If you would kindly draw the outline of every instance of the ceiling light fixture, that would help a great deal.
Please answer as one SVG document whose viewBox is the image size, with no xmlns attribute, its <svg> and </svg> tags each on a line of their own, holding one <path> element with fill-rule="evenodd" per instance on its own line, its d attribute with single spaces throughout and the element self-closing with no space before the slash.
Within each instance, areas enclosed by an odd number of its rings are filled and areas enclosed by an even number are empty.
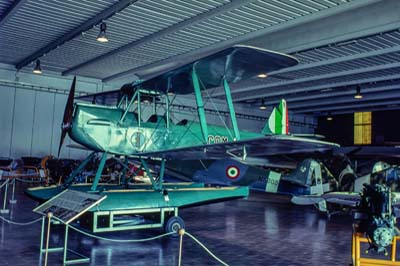
<svg viewBox="0 0 400 266">
<path fill-rule="evenodd" d="M 331 116 L 331 112 L 328 112 L 326 119 L 328 121 L 332 121 L 333 119 L 332 114 Z"/>
<path fill-rule="evenodd" d="M 99 34 L 97 38 L 97 41 L 100 42 L 105 43 L 103 42 L 108 42 L 109 40 L 106 35 L 106 29 L 107 27 L 105 22 L 102 22 L 100 25 L 100 30 Z"/>
<path fill-rule="evenodd" d="M 35 68 L 33 69 L 33 73 L 38 74 L 42 74 L 41 64 L 39 59 L 37 59 L 36 62 Z"/>
<path fill-rule="evenodd" d="M 361 93 L 361 87 L 358 85 L 356 88 L 356 92 L 354 96 L 355 99 L 362 99 L 363 97 Z"/>
<path fill-rule="evenodd" d="M 267 76 L 267 74 L 266 73 L 262 73 L 256 76 L 259 78 L 266 78 Z"/>
<path fill-rule="evenodd" d="M 267 108 L 266 104 L 265 106 L 265 101 L 263 97 L 261 100 L 261 105 L 259 107 L 260 110 L 266 110 Z"/>
</svg>

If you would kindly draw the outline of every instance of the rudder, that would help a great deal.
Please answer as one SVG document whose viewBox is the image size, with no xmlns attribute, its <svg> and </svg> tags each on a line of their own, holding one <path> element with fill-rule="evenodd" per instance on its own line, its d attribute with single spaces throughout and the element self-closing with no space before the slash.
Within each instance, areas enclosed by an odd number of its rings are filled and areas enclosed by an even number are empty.
<svg viewBox="0 0 400 266">
<path fill-rule="evenodd" d="M 277 107 L 274 108 L 262 131 L 262 134 L 275 134 L 279 135 L 282 134 L 286 135 L 289 134 L 288 113 L 286 101 L 282 99 Z"/>
</svg>

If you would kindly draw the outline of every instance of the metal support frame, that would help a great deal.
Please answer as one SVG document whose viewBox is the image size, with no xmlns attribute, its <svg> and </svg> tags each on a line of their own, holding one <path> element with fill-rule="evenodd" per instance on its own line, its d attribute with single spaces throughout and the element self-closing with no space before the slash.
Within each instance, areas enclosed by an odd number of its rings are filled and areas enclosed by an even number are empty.
<svg viewBox="0 0 400 266">
<path fill-rule="evenodd" d="M 234 141 L 236 141 L 240 140 L 240 133 L 238 127 L 236 116 L 233 104 L 230 87 L 226 79 L 224 77 L 223 81 L 223 85 L 225 92 L 226 100 L 229 110 L 230 117 L 232 126 L 234 131 L 234 135 L 235 137 Z"/>
<path fill-rule="evenodd" d="M 138 209 L 126 210 L 104 211 L 99 211 L 93 212 L 93 224 L 90 230 L 96 233 L 99 232 L 107 232 L 129 230 L 143 229 L 163 227 L 165 222 L 166 217 L 166 213 L 173 212 L 176 217 L 178 214 L 178 207 L 168 207 L 166 208 L 158 208 Z M 135 219 L 129 217 L 129 216 L 145 215 L 148 214 L 160 214 L 160 220 L 152 221 L 148 221 Z M 108 224 L 104 224 L 99 227 L 98 220 L 103 217 L 107 217 Z M 128 219 L 121 219 L 121 217 L 128 217 Z"/>
<path fill-rule="evenodd" d="M 353 228 L 352 241 L 352 266 L 367 266 L 371 265 L 378 266 L 400 266 L 400 261 L 396 260 L 397 241 L 400 241 L 400 236 L 396 236 L 393 238 L 390 259 L 385 260 L 383 259 L 365 258 L 361 257 L 361 243 L 368 243 L 370 240 L 362 234 L 357 232 L 355 228 Z"/>
<path fill-rule="evenodd" d="M 203 100 L 202 98 L 200 84 L 198 76 L 195 70 L 195 65 L 193 65 L 192 74 L 192 78 L 193 86 L 195 94 L 196 101 L 199 118 L 200 123 L 204 140 L 204 144 L 208 144 L 208 127 L 207 125 L 205 113 Z"/>
<path fill-rule="evenodd" d="M 101 160 L 96 173 L 95 178 L 91 187 L 91 191 L 96 191 L 97 189 L 98 184 L 100 180 L 102 172 L 104 168 L 107 157 L 107 152 L 104 152 L 102 156 Z"/>
<path fill-rule="evenodd" d="M 50 238 L 50 229 L 52 221 L 51 217 L 48 220 L 48 229 L 46 237 L 46 243 L 45 247 L 43 247 L 44 243 L 45 235 L 46 216 L 43 216 L 42 221 L 41 231 L 40 246 L 40 254 L 41 256 L 44 252 L 46 255 L 50 252 L 63 252 L 63 265 L 75 264 L 86 263 L 90 262 L 90 258 L 87 257 L 75 251 L 68 249 L 69 224 L 65 224 L 64 237 L 64 243 L 63 247 L 55 247 L 49 248 L 48 246 L 48 242 Z M 79 257 L 81 257 L 77 259 L 68 259 L 67 256 L 67 252 L 69 252 Z M 46 265 L 47 261 L 46 259 L 45 263 Z"/>
<path fill-rule="evenodd" d="M 65 183 L 67 186 L 71 184 L 76 176 L 81 172 L 90 160 L 94 157 L 95 153 L 96 152 L 92 152 L 78 167 L 69 175 L 65 182 Z"/>
</svg>

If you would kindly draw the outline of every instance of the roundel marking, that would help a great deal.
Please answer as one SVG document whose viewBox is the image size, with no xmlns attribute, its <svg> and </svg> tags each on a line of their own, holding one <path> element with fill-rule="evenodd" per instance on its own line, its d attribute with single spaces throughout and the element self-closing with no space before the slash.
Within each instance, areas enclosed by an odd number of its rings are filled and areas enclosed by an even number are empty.
<svg viewBox="0 0 400 266">
<path fill-rule="evenodd" d="M 235 165 L 231 165 L 226 168 L 226 176 L 231 179 L 237 179 L 235 178 L 239 177 L 240 173 L 240 169 L 236 166 Z"/>
<path fill-rule="evenodd" d="M 133 132 L 131 136 L 130 141 L 134 148 L 137 148 L 135 149 L 140 150 L 145 142 L 146 138 L 144 134 L 142 132 L 138 131 L 134 132 Z"/>
</svg>

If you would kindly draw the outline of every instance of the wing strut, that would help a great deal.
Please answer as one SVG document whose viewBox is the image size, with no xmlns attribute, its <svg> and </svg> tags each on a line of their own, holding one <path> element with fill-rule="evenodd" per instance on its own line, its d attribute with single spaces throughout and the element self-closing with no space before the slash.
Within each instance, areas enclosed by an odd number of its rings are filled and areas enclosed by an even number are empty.
<svg viewBox="0 0 400 266">
<path fill-rule="evenodd" d="M 208 128 L 205 115 L 204 106 L 202 98 L 200 85 L 198 76 L 195 70 L 195 65 L 193 65 L 192 72 L 192 78 L 193 86 L 195 94 L 196 101 L 199 118 L 200 123 L 204 140 L 204 144 L 208 144 Z"/>
<path fill-rule="evenodd" d="M 229 110 L 231 121 L 232 127 L 233 125 L 235 139 L 233 140 L 236 141 L 240 140 L 240 135 L 237 122 L 236 116 L 234 108 L 229 85 L 226 79 L 224 77 L 223 82 L 223 86 L 225 91 L 226 99 Z"/>
<path fill-rule="evenodd" d="M 163 187 L 164 174 L 165 170 L 165 159 L 162 159 L 161 162 L 160 168 L 160 172 L 158 180 L 153 176 L 145 160 L 141 158 L 140 160 L 142 165 L 145 169 L 146 172 L 149 177 L 152 184 L 153 189 L 157 191 L 161 191 Z"/>
</svg>

